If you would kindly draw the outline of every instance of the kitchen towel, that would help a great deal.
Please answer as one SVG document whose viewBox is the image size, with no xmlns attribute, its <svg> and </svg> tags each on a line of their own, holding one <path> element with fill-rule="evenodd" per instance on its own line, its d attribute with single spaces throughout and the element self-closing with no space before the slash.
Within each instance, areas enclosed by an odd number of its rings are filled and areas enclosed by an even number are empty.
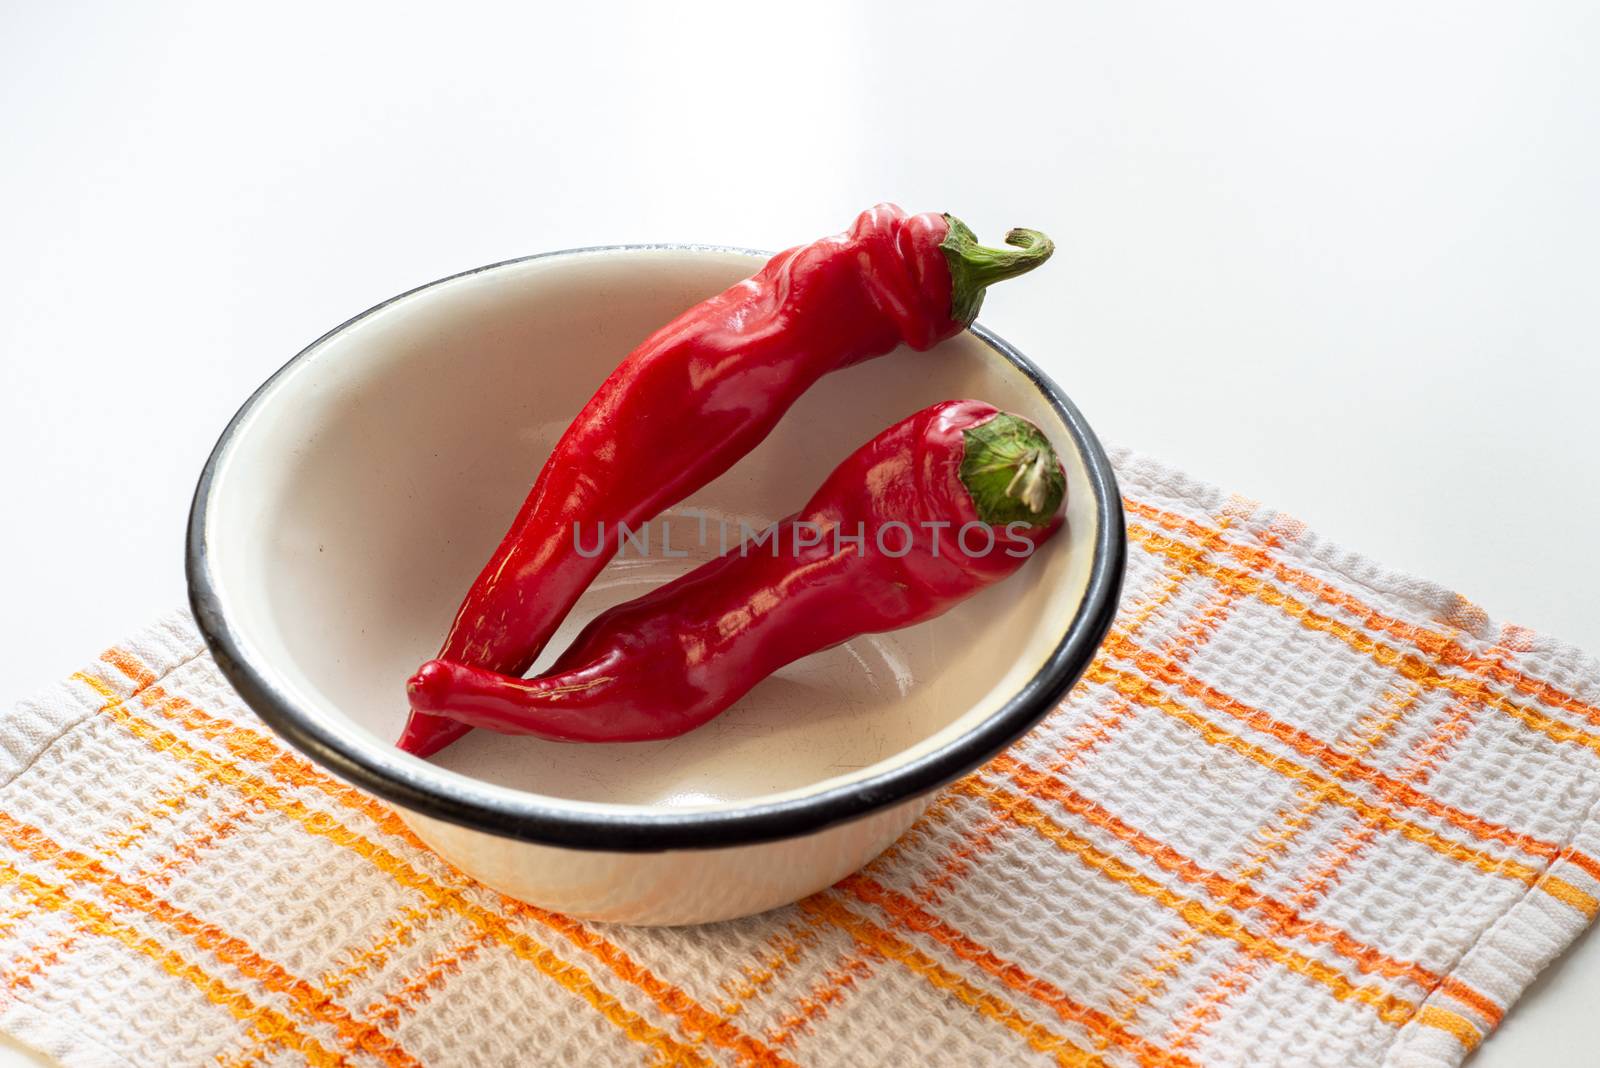
<svg viewBox="0 0 1600 1068">
<path fill-rule="evenodd" d="M 385 804 L 336 780 L 281 744 L 227 687 L 186 614 L 175 614 L 3 718 L 0 744 L 0 1029 L 76 1068 L 102 1066 L 805 1064 L 809 1065 L 1455 1065 L 1490 1031 L 1537 972 L 1593 919 L 1600 897 L 1600 664 L 1564 644 L 1491 618 L 1461 596 L 1346 553 L 1287 516 L 1194 482 L 1152 461 L 1118 453 L 1131 544 L 1124 604 L 1101 654 L 1061 708 L 1008 752 L 946 790 L 907 835 L 863 871 L 800 904 L 745 920 L 683 930 L 594 926 L 514 902 L 467 880 L 421 846 Z"/>
</svg>

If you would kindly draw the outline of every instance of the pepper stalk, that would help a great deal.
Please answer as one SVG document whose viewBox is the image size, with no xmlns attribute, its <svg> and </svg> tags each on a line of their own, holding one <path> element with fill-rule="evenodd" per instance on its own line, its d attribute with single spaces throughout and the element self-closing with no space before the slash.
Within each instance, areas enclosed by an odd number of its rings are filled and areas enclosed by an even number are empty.
<svg viewBox="0 0 1600 1068">
<path fill-rule="evenodd" d="M 1026 273 L 1044 263 L 1054 251 L 1053 241 L 1035 229 L 1013 228 L 1004 237 L 1009 248 L 995 248 L 980 244 L 975 233 L 958 218 L 944 214 L 950 231 L 940 246 L 948 262 L 952 283 L 952 320 L 968 327 L 974 322 L 980 309 L 987 287 L 1000 281 Z"/>
<path fill-rule="evenodd" d="M 983 423 L 964 430 L 964 455 L 958 475 L 969 493 L 981 521 L 1000 528 L 1015 521 L 1038 527 L 1051 521 L 1066 494 L 1065 476 L 1052 445 L 1035 424 L 1019 416 L 1001 412 Z"/>
</svg>

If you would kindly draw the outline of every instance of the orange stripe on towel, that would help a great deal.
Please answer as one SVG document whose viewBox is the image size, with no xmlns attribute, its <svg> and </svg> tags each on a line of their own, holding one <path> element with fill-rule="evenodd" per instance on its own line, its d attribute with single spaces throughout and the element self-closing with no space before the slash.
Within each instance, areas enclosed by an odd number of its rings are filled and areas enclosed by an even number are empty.
<svg viewBox="0 0 1600 1068">
<path fill-rule="evenodd" d="M 746 1064 L 775 1065 L 788 1063 L 773 1050 L 699 1004 L 682 989 L 664 981 L 629 958 L 617 945 L 590 927 L 559 914 L 535 908 L 500 894 L 501 905 L 511 916 L 526 917 L 565 936 L 571 942 L 594 955 L 618 977 L 644 991 L 664 1011 L 681 1019 L 691 1034 L 702 1035 L 713 1044 L 734 1051 Z M 428 850 L 389 808 L 368 795 L 338 782 L 297 756 L 283 750 L 269 738 L 213 717 L 181 698 L 169 696 L 158 687 L 145 682 L 140 700 L 206 737 L 219 739 L 233 755 L 267 765 L 267 772 L 290 785 L 314 787 L 347 807 L 360 812 L 417 848 Z M 137 660 L 119 650 L 112 650 L 101 657 L 131 678 L 147 674 Z M 452 903 L 452 911 L 471 919 Z"/>
</svg>

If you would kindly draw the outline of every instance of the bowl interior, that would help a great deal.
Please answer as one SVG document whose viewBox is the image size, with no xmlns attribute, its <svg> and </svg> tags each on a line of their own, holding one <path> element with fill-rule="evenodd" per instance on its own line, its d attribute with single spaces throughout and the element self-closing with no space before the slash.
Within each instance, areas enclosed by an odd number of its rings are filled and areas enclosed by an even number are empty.
<svg viewBox="0 0 1600 1068">
<path fill-rule="evenodd" d="M 327 336 L 262 392 L 217 460 L 204 531 L 217 600 L 239 643 L 277 691 L 356 747 L 390 747 L 405 717 L 404 681 L 419 662 L 434 654 L 465 590 L 505 530 L 556 439 L 601 381 L 636 343 L 684 309 L 752 272 L 760 261 L 739 253 L 684 249 L 628 249 L 573 253 L 521 261 L 447 280 L 392 302 Z M 799 508 L 838 461 L 891 423 L 936 400 L 973 397 L 1032 418 L 1059 448 L 1070 478 L 1068 526 L 1016 575 L 929 624 L 890 634 L 864 637 L 789 666 L 712 723 L 677 740 L 619 745 L 567 745 L 477 731 L 433 759 L 439 782 L 460 775 L 580 805 L 725 807 L 802 795 L 870 774 L 944 744 L 989 715 L 1038 671 L 1066 630 L 1086 591 L 1099 515 L 1088 487 L 1084 460 L 1058 414 L 1032 379 L 979 337 L 965 332 L 928 353 L 899 352 L 828 376 L 810 391 L 757 450 L 654 526 L 650 556 L 634 553 L 609 565 L 546 651 L 550 660 L 595 613 L 681 573 L 740 536 L 740 521 L 759 526 Z M 661 552 L 664 528 L 674 555 Z"/>
</svg>

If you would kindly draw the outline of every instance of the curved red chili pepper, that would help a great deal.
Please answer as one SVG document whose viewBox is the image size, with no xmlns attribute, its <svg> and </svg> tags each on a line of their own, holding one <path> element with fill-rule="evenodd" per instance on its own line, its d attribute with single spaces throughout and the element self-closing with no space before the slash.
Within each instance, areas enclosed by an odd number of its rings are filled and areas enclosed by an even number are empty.
<svg viewBox="0 0 1600 1068">
<path fill-rule="evenodd" d="M 443 643 L 440 658 L 516 675 L 526 671 L 584 590 L 614 554 L 614 542 L 592 557 L 575 551 L 574 523 L 613 531 L 619 523 L 637 526 L 716 478 L 762 441 L 793 402 L 824 373 L 907 346 L 924 351 L 972 323 L 987 285 L 1037 267 L 1053 250 L 1048 239 L 1034 231 L 1014 230 L 1006 238 L 1018 248 L 985 249 L 959 220 L 934 213 L 911 216 L 887 203 L 862 213 L 848 232 L 779 253 L 757 275 L 694 307 L 643 341 L 606 380 L 557 443 L 510 530 L 468 592 Z M 468 728 L 414 707 L 398 746 L 417 755 L 429 756 L 465 733 Z"/>
<path fill-rule="evenodd" d="M 590 623 L 548 673 L 531 681 L 441 659 L 427 662 L 408 683 L 413 706 L 473 726 L 567 741 L 635 741 L 675 736 L 709 721 L 781 666 L 861 634 L 899 629 L 930 619 L 1015 571 L 1059 527 L 1066 480 L 1048 443 L 1033 425 L 976 401 L 952 401 L 930 407 L 891 427 L 841 463 L 803 509 L 778 525 L 779 549 L 727 554 L 635 600 L 611 608 Z M 864 533 L 862 543 L 834 535 Z"/>
</svg>

